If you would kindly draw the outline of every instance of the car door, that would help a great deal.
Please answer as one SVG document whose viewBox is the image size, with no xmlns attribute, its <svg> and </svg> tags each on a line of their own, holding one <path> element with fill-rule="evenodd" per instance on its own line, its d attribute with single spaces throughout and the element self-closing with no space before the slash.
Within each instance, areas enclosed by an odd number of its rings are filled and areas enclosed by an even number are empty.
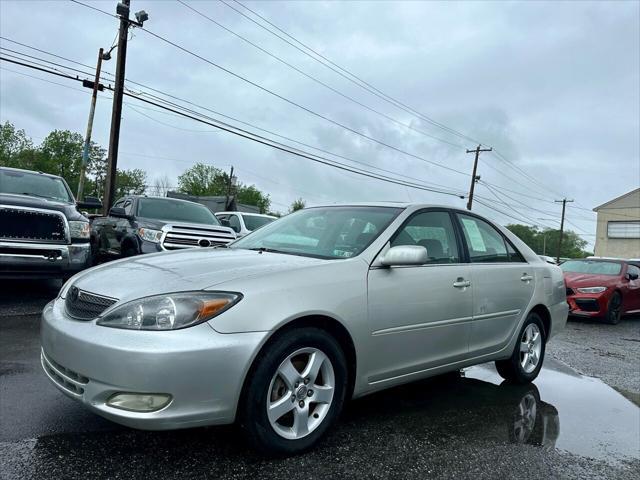
<svg viewBox="0 0 640 480">
<path fill-rule="evenodd" d="M 100 219 L 100 247 L 101 253 L 109 255 L 119 255 L 120 247 L 116 235 L 117 223 L 119 219 L 108 214 L 107 216 Z M 124 198 L 117 201 L 113 204 L 113 208 L 117 207 L 122 208 L 125 202 Z"/>
<path fill-rule="evenodd" d="M 390 239 L 390 246 L 409 245 L 420 245 L 426 247 L 429 260 L 427 264 L 415 266 L 379 267 L 373 264 L 368 273 L 368 315 L 371 334 L 371 368 L 370 383 L 398 379 L 443 365 L 464 359 L 467 355 L 473 303 L 469 264 L 463 261 L 461 243 L 454 226 L 454 219 L 447 210 L 427 209 L 413 214 Z"/>
<path fill-rule="evenodd" d="M 473 320 L 471 324 L 471 333 L 469 347 L 469 354 L 474 357 L 498 351 L 507 345 L 520 321 L 525 314 L 534 292 L 535 285 L 534 270 L 511 243 L 496 228 L 486 221 L 474 215 L 457 213 L 470 262 L 471 280 L 474 290 Z"/>
</svg>

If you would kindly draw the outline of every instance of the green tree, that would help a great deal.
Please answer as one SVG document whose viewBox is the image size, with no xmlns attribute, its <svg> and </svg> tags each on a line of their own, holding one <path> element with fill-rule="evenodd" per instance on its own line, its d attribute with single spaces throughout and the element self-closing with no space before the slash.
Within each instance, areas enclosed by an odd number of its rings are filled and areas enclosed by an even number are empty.
<svg viewBox="0 0 640 480">
<path fill-rule="evenodd" d="M 186 194 L 198 196 L 205 196 L 226 195 L 228 186 L 228 175 L 221 170 L 209 165 L 202 163 L 197 163 L 178 177 L 178 183 L 179 191 Z"/>
<path fill-rule="evenodd" d="M 57 175 L 62 176 L 73 189 L 77 186 L 82 155 L 84 140 L 81 134 L 65 130 L 54 130 L 44 139 L 39 148 L 40 152 L 34 166 L 36 170 Z"/>
<path fill-rule="evenodd" d="M 294 200 L 291 205 L 289 210 L 290 212 L 294 212 L 298 210 L 304 209 L 306 205 L 303 199 L 301 198 L 297 198 L 299 199 Z"/>
<path fill-rule="evenodd" d="M 553 229 L 540 230 L 536 227 L 518 224 L 512 224 L 505 227 L 515 234 L 537 254 L 544 254 L 555 257 L 557 254 L 557 249 L 559 237 L 559 230 Z M 584 249 L 589 242 L 582 239 L 579 235 L 572 231 L 564 231 L 560 257 L 577 258 L 585 257 L 592 254 Z"/>
<path fill-rule="evenodd" d="M 140 169 L 126 170 L 117 169 L 116 182 L 115 199 L 119 198 L 125 195 L 130 194 L 139 195 L 144 194 L 146 187 L 146 172 Z"/>
<path fill-rule="evenodd" d="M 237 202 L 249 205 L 253 205 L 259 208 L 260 213 L 264 213 L 268 212 L 271 203 L 270 196 L 260 191 L 253 185 L 248 186 L 242 185 L 237 188 L 237 194 L 236 196 Z"/>
<path fill-rule="evenodd" d="M 25 134 L 24 130 L 17 130 L 14 125 L 7 121 L 0 125 L 0 166 L 4 166 L 16 168 L 30 168 L 35 156 L 36 152 L 33 146 L 32 140 Z"/>
</svg>

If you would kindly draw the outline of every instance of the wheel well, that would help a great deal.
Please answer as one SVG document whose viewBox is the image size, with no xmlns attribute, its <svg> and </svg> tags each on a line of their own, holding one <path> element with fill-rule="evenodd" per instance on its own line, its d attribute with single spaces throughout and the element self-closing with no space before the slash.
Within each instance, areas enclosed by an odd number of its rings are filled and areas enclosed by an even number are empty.
<svg viewBox="0 0 640 480">
<path fill-rule="evenodd" d="M 537 304 L 531 311 L 537 313 L 541 317 L 545 331 L 546 337 L 548 342 L 549 335 L 551 328 L 551 316 L 546 306 L 541 304 Z"/>
<path fill-rule="evenodd" d="M 348 389 L 346 397 L 347 399 L 351 398 L 355 384 L 356 370 L 356 356 L 355 347 L 351 336 L 345 327 L 339 322 L 331 317 L 320 315 L 311 315 L 295 319 L 284 325 L 274 332 L 260 350 L 255 358 L 258 359 L 262 352 L 266 348 L 279 337 L 290 330 L 295 329 L 309 327 L 319 328 L 326 331 L 336 339 L 345 355 L 346 359 L 348 375 Z M 245 378 L 245 388 L 246 382 L 255 366 L 255 359 L 254 360 Z"/>
<path fill-rule="evenodd" d="M 126 237 L 122 242 L 121 247 L 122 251 L 123 251 L 129 247 L 135 249 L 137 253 L 138 251 L 138 247 L 134 239 L 129 237 Z"/>
</svg>

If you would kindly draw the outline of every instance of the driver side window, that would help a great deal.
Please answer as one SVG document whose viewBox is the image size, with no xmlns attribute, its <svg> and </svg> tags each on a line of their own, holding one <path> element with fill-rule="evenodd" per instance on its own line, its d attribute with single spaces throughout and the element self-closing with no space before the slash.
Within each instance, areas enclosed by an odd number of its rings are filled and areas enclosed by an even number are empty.
<svg viewBox="0 0 640 480">
<path fill-rule="evenodd" d="M 448 212 L 440 211 L 431 211 L 416 214 L 400 229 L 391 241 L 391 247 L 405 245 L 416 245 L 425 247 L 429 259 L 427 263 L 432 264 L 460 263 L 456 239 L 455 231 Z"/>
</svg>

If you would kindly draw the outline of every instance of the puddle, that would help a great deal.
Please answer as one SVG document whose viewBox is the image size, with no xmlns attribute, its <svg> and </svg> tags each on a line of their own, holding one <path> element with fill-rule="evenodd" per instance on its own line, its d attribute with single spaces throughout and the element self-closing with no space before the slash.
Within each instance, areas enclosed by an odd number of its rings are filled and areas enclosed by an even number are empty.
<svg viewBox="0 0 640 480">
<path fill-rule="evenodd" d="M 556 424 L 557 432 L 546 432 L 546 442 L 553 442 L 555 448 L 578 455 L 606 461 L 640 459 L 640 409 L 622 395 L 598 379 L 582 376 L 566 365 L 547 357 L 540 375 L 535 382 L 541 402 L 551 407 L 557 418 L 544 418 L 544 425 Z M 490 363 L 465 369 L 464 375 L 468 379 L 476 379 L 498 385 L 503 381 Z"/>
</svg>

